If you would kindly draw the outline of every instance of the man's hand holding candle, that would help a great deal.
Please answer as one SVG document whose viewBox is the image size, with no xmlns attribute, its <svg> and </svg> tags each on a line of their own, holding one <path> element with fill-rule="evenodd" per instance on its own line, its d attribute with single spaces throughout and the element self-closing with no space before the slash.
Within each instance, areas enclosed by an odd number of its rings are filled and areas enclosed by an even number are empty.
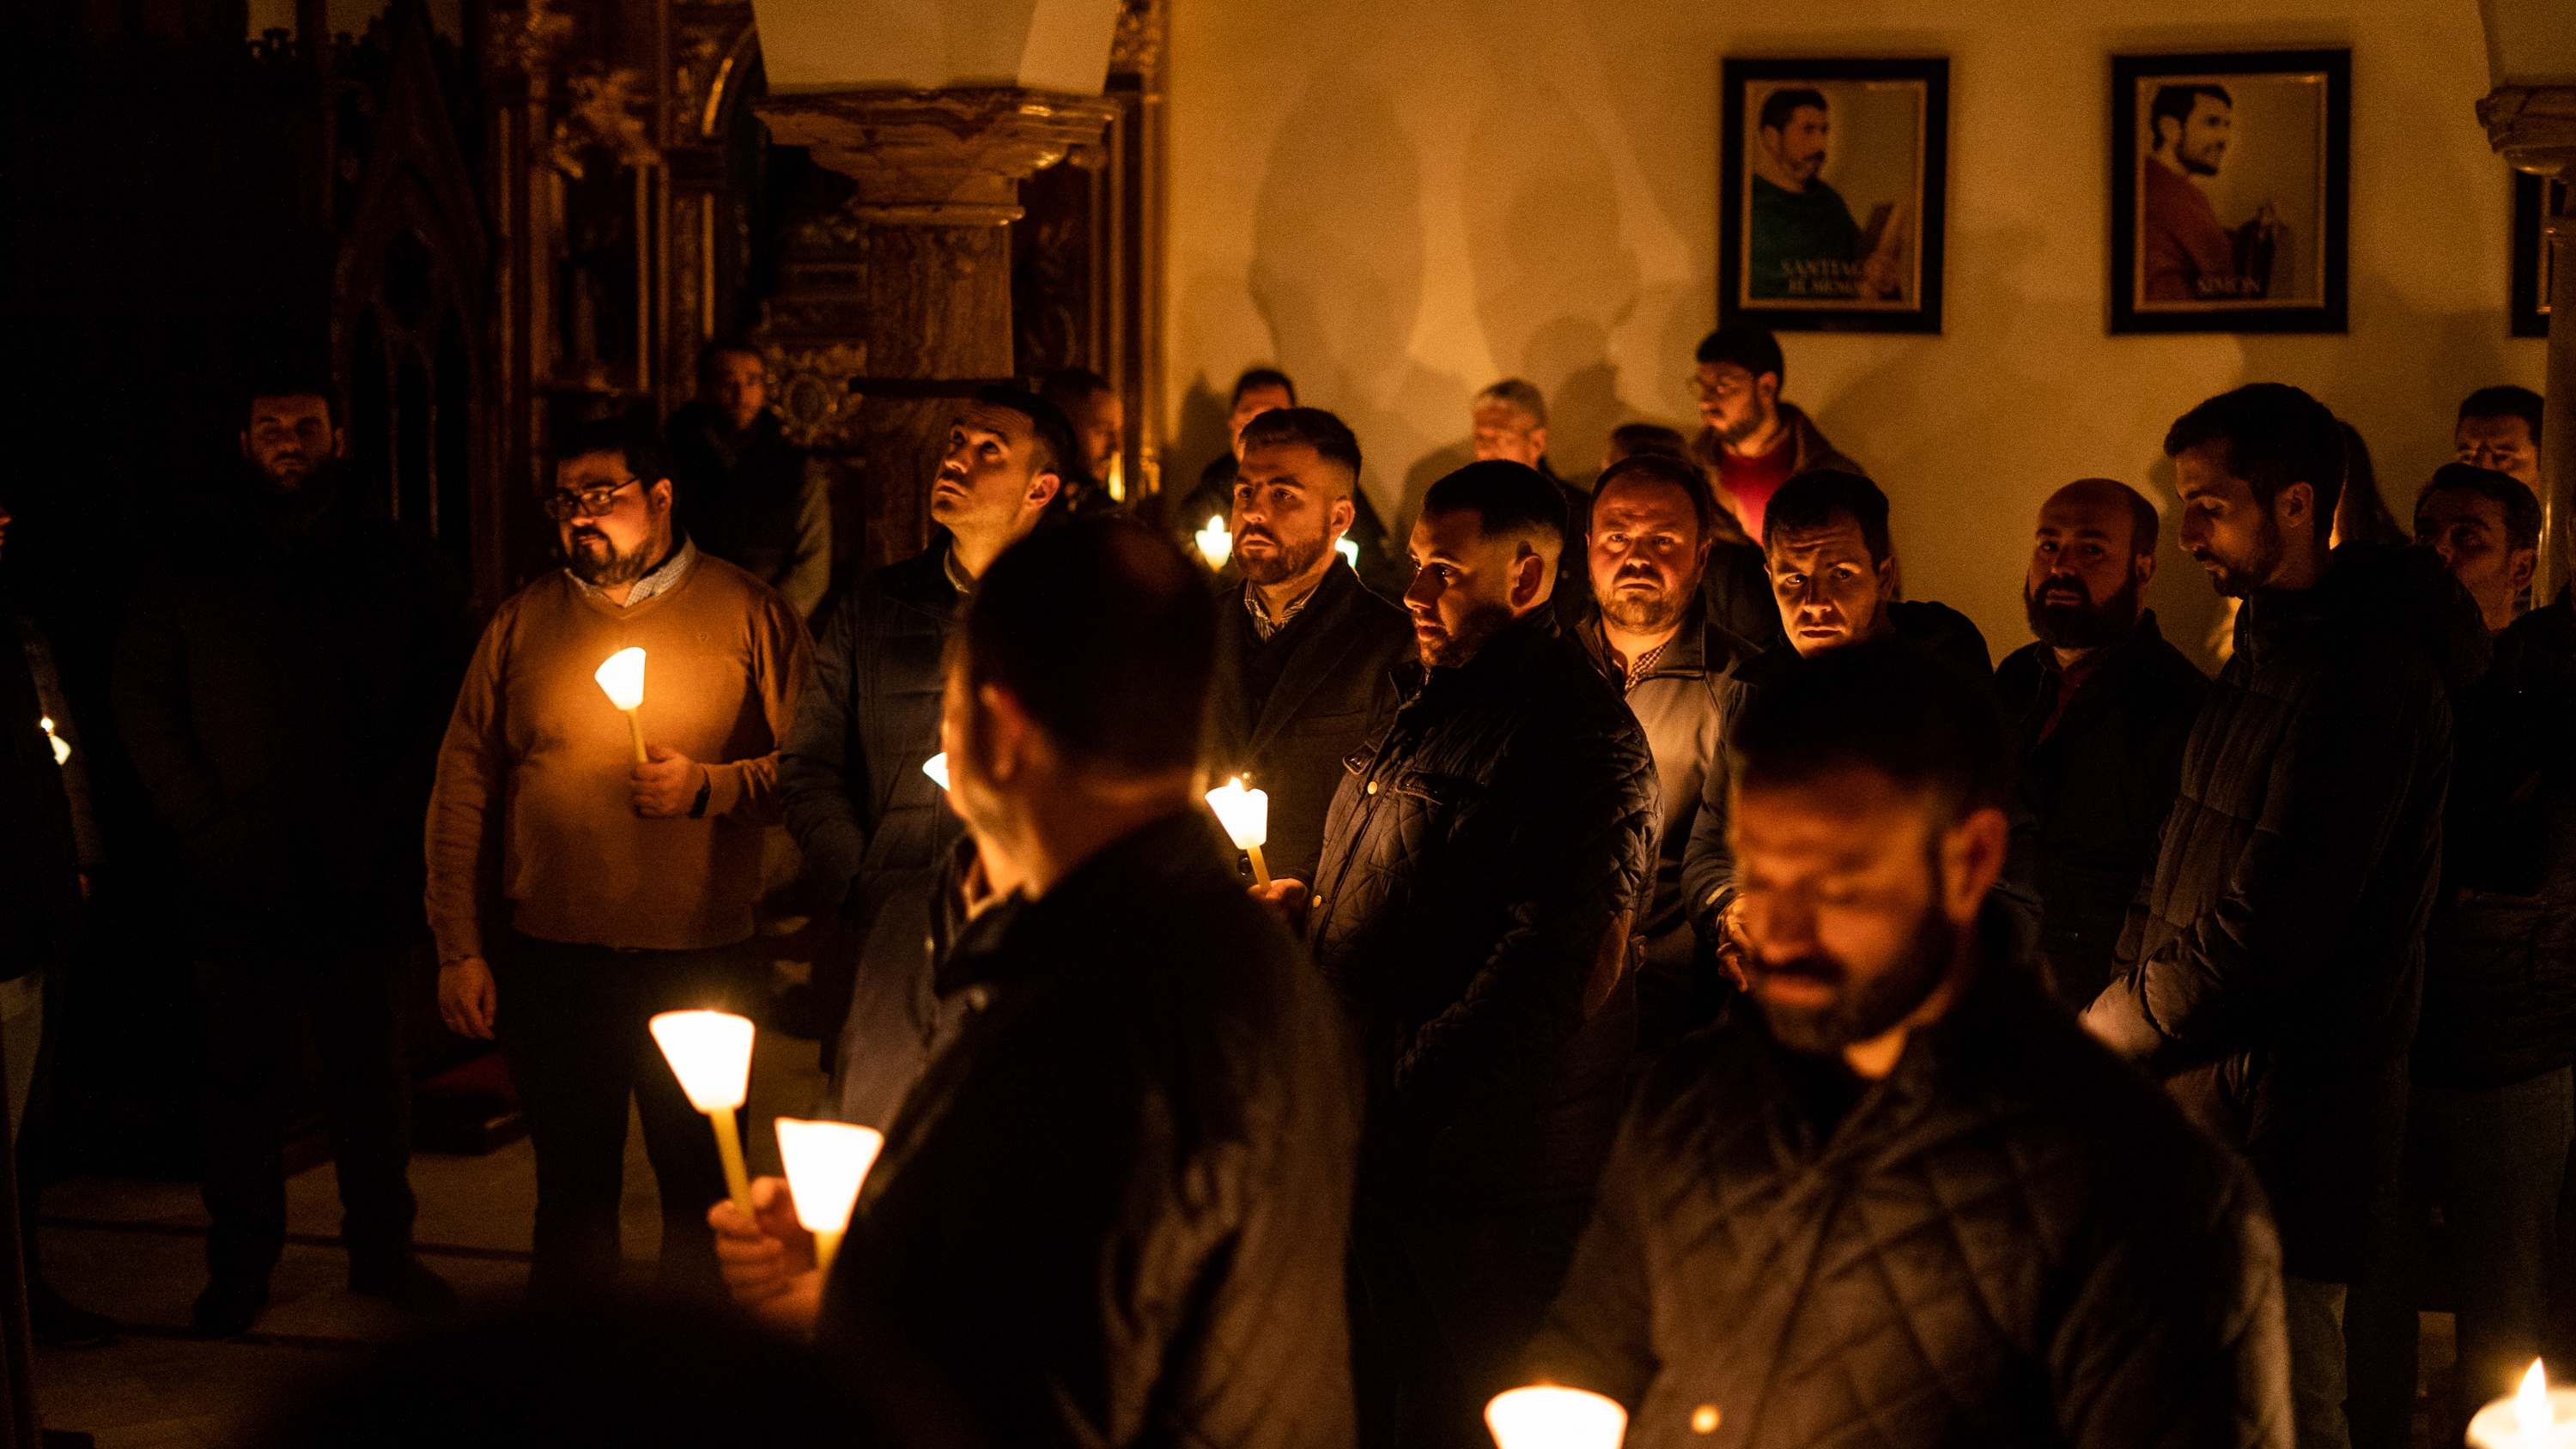
<svg viewBox="0 0 2576 1449">
<path fill-rule="evenodd" d="M 769 1326 L 800 1336 L 810 1335 L 819 1313 L 823 1278 L 816 1264 L 814 1236 L 799 1223 L 788 1182 L 782 1177 L 761 1177 L 749 1185 L 754 1212 L 747 1216 L 729 1199 L 717 1202 L 706 1218 L 713 1231 L 720 1272 L 734 1300 Z"/>
<path fill-rule="evenodd" d="M 665 746 L 647 745 L 647 759 L 632 764 L 629 781 L 630 793 L 636 813 L 647 818 L 676 818 L 690 815 L 702 790 L 708 790 L 711 781 L 704 766 Z"/>
<path fill-rule="evenodd" d="M 1251 894 L 1274 912 L 1279 920 L 1294 934 L 1303 934 L 1309 906 L 1310 888 L 1303 882 L 1292 878 L 1274 877 L 1265 885 L 1252 888 Z"/>
</svg>

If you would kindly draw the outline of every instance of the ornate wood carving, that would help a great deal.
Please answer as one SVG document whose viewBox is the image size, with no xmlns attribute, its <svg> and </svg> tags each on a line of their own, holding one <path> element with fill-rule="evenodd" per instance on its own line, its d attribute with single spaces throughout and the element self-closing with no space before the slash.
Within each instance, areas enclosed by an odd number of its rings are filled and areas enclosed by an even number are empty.
<svg viewBox="0 0 2576 1449">
<path fill-rule="evenodd" d="M 1021 216 L 1016 190 L 1018 181 L 1063 158 L 1071 148 L 1095 140 L 1116 112 L 1115 104 L 1099 97 L 1070 96 L 1015 88 L 965 88 L 930 92 L 849 92 L 771 97 L 759 106 L 779 143 L 808 146 L 816 162 L 850 177 L 859 185 L 859 219 L 895 225 L 964 226 L 1005 224 Z"/>
</svg>

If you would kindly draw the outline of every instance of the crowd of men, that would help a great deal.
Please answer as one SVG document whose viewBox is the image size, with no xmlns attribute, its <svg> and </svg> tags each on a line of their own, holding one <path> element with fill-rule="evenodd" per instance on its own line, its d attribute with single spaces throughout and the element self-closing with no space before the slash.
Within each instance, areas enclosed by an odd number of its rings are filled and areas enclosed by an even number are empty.
<svg viewBox="0 0 2576 1449">
<path fill-rule="evenodd" d="M 503 603 L 467 656 L 462 596 L 436 556 L 336 485 L 342 438 L 319 380 L 255 388 L 238 488 L 206 504 L 225 533 L 137 600 L 117 667 L 118 724 L 187 863 L 208 1077 L 209 1337 L 251 1327 L 285 1236 L 274 1065 L 300 1011 L 322 1041 L 353 1288 L 436 1314 L 454 1297 L 412 1253 L 394 963 L 426 913 L 446 1025 L 499 1043 L 525 1107 L 539 1176 L 531 1299 L 561 1308 L 613 1292 L 627 1104 L 639 1109 L 663 1208 L 662 1287 L 735 1304 L 863 1385 L 874 1435 L 892 1443 L 1477 1446 L 1493 1394 L 1536 1379 L 1590 1388 L 1626 1406 L 1628 1444 L 2405 1445 L 2436 1224 L 2457 1307 L 2461 1405 L 2500 1395 L 2543 1344 L 2576 1102 L 2576 603 L 2537 597 L 2539 398 L 2515 387 L 2472 394 L 2402 545 L 2337 522 L 2387 510 L 2345 423 L 2299 388 L 2260 382 L 2206 400 L 2171 425 L 2175 517 L 2118 480 L 2076 479 L 2041 505 L 2022 589 L 2033 642 L 1997 664 L 1965 615 L 1903 594 L 1887 495 L 1789 402 L 1777 341 L 1737 323 L 1699 347 L 1700 434 L 1623 426 L 1588 492 L 1555 470 L 1538 389 L 1506 379 L 1473 399 L 1476 459 L 1431 486 L 1399 550 L 1362 487 L 1362 441 L 1268 368 L 1233 389 L 1231 447 L 1169 508 L 1123 487 L 1116 391 L 1083 372 L 962 402 L 929 490 L 932 545 L 833 594 L 825 484 L 766 409 L 759 355 L 719 345 L 668 430 L 612 418 L 561 436 L 542 503 L 564 562 Z M 777 824 L 841 924 L 817 976 L 835 1114 L 887 1136 L 828 1275 L 781 1179 L 729 1201 L 714 1146 L 645 1028 L 667 1008 L 764 1009 L 752 916 Z M 27 630 L 7 778 L 47 828 L 11 845 L 8 966 L 34 976 L 71 940 L 88 825 L 52 732 L 72 725 Z M 2208 679 L 2143 605 L 2165 526 L 2238 611 L 2225 667 Z M 1269 794 L 1263 883 L 1199 798 L 1229 777 Z M 650 660 L 634 736 L 591 672 L 628 646 Z M 1214 516 L 1232 539 L 1216 576 L 1181 541 Z"/>
</svg>

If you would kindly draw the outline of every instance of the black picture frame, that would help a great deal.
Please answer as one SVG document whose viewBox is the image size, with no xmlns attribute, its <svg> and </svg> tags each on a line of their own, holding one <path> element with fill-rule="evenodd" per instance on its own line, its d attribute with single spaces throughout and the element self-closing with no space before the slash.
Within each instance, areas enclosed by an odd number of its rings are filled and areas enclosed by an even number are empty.
<svg viewBox="0 0 2576 1449">
<path fill-rule="evenodd" d="M 2544 338 L 2548 335 L 2555 278 L 2550 275 L 2550 252 L 2544 241 L 2544 227 L 2553 209 L 2545 202 L 2550 189 L 2559 193 L 2557 211 L 2564 213 L 2567 182 L 2519 171 L 2514 175 L 2510 297 L 2508 310 L 2510 335 L 2519 338 Z"/>
<path fill-rule="evenodd" d="M 1722 62 L 1720 162 L 1719 316 L 1721 323 L 1750 318 L 1776 331 L 1834 331 L 1938 334 L 1941 330 L 1944 282 L 1950 61 L 1946 58 L 1727 58 Z M 1752 175 L 1748 170 L 1748 101 L 1750 93 L 1795 85 L 1911 90 L 1917 98 L 1911 232 L 1895 231 L 1904 255 L 1889 265 L 1900 291 L 1895 297 L 1801 299 L 1781 295 L 1757 295 L 1751 258 Z M 1890 235 L 1886 225 L 1903 217 L 1895 205 L 1880 203 L 1864 229 L 1843 209 L 1843 221 L 1873 253 L 1862 261 L 1836 263 L 1847 277 L 1818 285 L 1859 287 Z"/>
<path fill-rule="evenodd" d="M 2210 53 L 2114 55 L 2111 59 L 2109 164 L 2110 236 L 2108 279 L 2109 330 L 2114 334 L 2231 333 L 2343 333 L 2347 331 L 2351 85 L 2349 48 Z M 2189 263 L 2201 255 L 2188 247 L 2150 246 L 2142 236 L 2152 167 L 2142 143 L 2141 113 L 2152 101 L 2145 84 L 2201 83 L 2224 87 L 2231 78 L 2281 80 L 2315 85 L 2317 173 L 2313 191 L 2289 192 L 2293 217 L 2315 216 L 2312 245 L 2287 224 L 2256 233 L 2274 205 L 2267 197 L 2261 212 L 2230 229 L 2206 199 L 2198 204 L 2219 236 L 2234 247 L 2230 269 L 2223 273 L 2164 265 L 2179 251 Z M 2303 260 L 2316 280 L 2313 289 L 2302 281 L 2288 299 L 2274 293 L 2284 237 L 2294 269 Z M 2204 297 L 2172 295 L 2179 287 L 2209 293 Z M 2171 238 L 2183 229 L 2167 226 L 2160 233 Z"/>
</svg>

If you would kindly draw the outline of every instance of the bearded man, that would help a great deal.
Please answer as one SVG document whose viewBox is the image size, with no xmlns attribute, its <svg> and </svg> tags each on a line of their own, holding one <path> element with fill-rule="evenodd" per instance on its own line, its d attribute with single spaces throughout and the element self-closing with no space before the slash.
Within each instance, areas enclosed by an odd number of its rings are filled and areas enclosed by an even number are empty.
<svg viewBox="0 0 2576 1449">
<path fill-rule="evenodd" d="M 1413 630 L 1404 612 L 1366 589 L 1336 548 L 1352 524 L 1362 458 L 1358 441 L 1337 416 L 1319 409 L 1291 407 L 1260 413 L 1244 429 L 1242 462 L 1232 501 L 1233 561 L 1243 578 L 1219 594 L 1218 665 L 1211 709 L 1210 773 L 1217 781 L 1234 776 L 1269 795 L 1267 862 L 1279 874 L 1310 881 L 1321 850 L 1325 816 L 1349 755 L 1363 747 L 1394 710 L 1401 696 L 1398 674 L 1413 655 Z"/>
<path fill-rule="evenodd" d="M 1601 1183 L 1598 1207 L 1530 1365 L 1542 1377 L 1620 1400 L 1630 1449 L 1866 1443 L 1904 1449 L 1975 1445 L 2288 1446 L 2290 1424 L 2277 1244 L 2251 1172 L 2081 1031 L 2008 949 L 2013 932 L 1988 894 L 2003 867 L 2012 766 L 2002 718 L 1979 679 L 1893 639 L 1830 651 L 1750 701 L 1734 725 L 1731 823 L 1752 1006 L 1669 1052 L 1633 1099 Z"/>
<path fill-rule="evenodd" d="M 2041 508 L 2024 593 L 2028 624 L 2038 641 L 2008 656 L 1996 670 L 1996 687 L 2016 725 L 2022 802 L 2037 827 L 2035 878 L 2042 908 L 2039 956 L 2045 979 L 2062 1000 L 2080 1010 L 2108 983 L 2129 903 L 2154 862 L 2157 839 L 2179 788 L 2182 753 L 2206 688 L 2205 676 L 2160 634 L 2153 612 L 2142 607 L 2141 592 L 2155 573 L 2159 518 L 2152 504 L 2123 483 L 2085 478 L 2059 489 Z"/>
</svg>

